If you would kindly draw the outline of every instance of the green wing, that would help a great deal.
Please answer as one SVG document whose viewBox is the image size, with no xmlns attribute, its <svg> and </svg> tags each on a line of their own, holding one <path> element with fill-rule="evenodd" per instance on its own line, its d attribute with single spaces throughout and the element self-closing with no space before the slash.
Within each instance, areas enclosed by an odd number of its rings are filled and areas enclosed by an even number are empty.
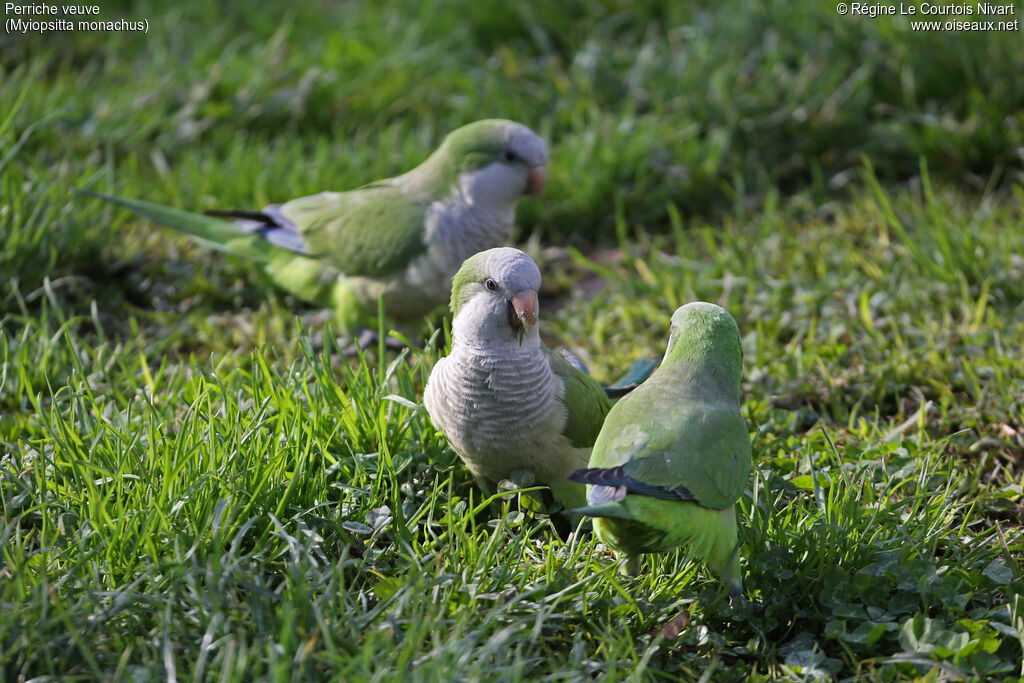
<svg viewBox="0 0 1024 683">
<path fill-rule="evenodd" d="M 751 468 L 751 447 L 746 423 L 735 404 L 731 401 L 707 399 L 700 396 L 674 396 L 671 387 L 665 388 L 650 380 L 619 401 L 609 415 L 591 457 L 590 466 L 600 468 L 622 468 L 622 474 L 640 484 L 669 490 L 681 487 L 687 490 L 704 507 L 722 509 L 734 503 L 743 493 Z"/>
<path fill-rule="evenodd" d="M 593 445 L 600 432 L 606 416 L 611 408 L 611 404 L 603 388 L 588 374 L 571 364 L 568 360 L 544 347 L 544 351 L 548 357 L 552 371 L 562 382 L 565 388 L 562 400 L 567 409 L 568 418 L 563 433 L 569 440 L 572 445 L 578 448 L 589 448 Z"/>
<path fill-rule="evenodd" d="M 374 277 L 387 275 L 405 268 L 426 249 L 424 241 L 427 204 L 412 200 L 393 184 L 381 182 L 343 193 L 327 192 L 290 201 L 280 206 L 280 212 L 293 223 L 305 242 L 309 256 L 320 260 L 344 274 Z"/>
<path fill-rule="evenodd" d="M 689 491 L 702 506 L 721 509 L 733 504 L 743 493 L 751 467 L 751 446 L 745 421 L 737 408 L 725 402 L 694 402 L 670 417 L 676 422 L 668 422 L 670 433 L 654 437 L 646 447 L 623 467 L 626 474 L 647 484 L 669 489 L 682 487 Z"/>
</svg>

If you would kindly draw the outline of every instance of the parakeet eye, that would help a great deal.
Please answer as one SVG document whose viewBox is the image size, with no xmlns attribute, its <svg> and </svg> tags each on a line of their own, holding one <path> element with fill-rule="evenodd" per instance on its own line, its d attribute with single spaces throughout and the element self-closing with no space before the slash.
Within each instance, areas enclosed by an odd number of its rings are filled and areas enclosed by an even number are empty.
<svg viewBox="0 0 1024 683">
<path fill-rule="evenodd" d="M 518 158 L 515 152 L 509 150 L 505 150 L 502 155 L 503 161 L 510 163 L 515 162 Z"/>
<path fill-rule="evenodd" d="M 491 291 L 495 291 L 498 287 L 497 283 L 493 279 L 487 278 L 484 283 L 486 288 Z"/>
</svg>

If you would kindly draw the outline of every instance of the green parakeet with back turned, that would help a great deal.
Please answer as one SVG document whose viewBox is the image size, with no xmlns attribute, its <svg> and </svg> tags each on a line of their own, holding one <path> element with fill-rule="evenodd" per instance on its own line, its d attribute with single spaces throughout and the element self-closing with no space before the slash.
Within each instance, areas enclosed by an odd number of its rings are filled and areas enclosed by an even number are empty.
<svg viewBox="0 0 1024 683">
<path fill-rule="evenodd" d="M 593 516 L 596 535 L 618 554 L 627 557 L 626 572 L 636 573 L 639 555 L 684 546 L 720 577 L 734 595 L 742 595 L 735 504 L 744 491 L 751 469 L 751 444 L 746 423 L 740 412 L 741 349 L 736 321 L 723 309 L 710 303 L 696 302 L 678 308 L 673 315 L 666 353 L 659 368 L 641 385 L 611 408 L 593 448 L 588 467 L 569 474 L 570 481 L 587 484 L 589 505 L 572 512 Z"/>
<path fill-rule="evenodd" d="M 496 248 L 474 255 L 466 261 L 452 280 L 451 309 L 454 315 L 450 354 L 435 363 L 424 391 L 424 403 L 435 426 L 442 431 L 485 492 L 494 493 L 498 483 L 525 469 L 536 483 L 549 486 L 556 499 L 566 507 L 586 505 L 585 486 L 567 481 L 568 473 L 587 464 L 591 448 L 611 405 L 604 388 L 575 363 L 549 350 L 540 340 L 538 296 L 542 276 L 530 256 L 514 248 Z M 640 361 L 633 365 L 631 383 L 642 381 L 652 368 Z"/>
<path fill-rule="evenodd" d="M 454 130 L 423 163 L 404 174 L 345 192 L 325 192 L 268 206 L 261 211 L 225 211 L 202 215 L 147 202 L 84 192 L 128 208 L 151 219 L 188 234 L 219 250 L 260 259 L 275 282 L 301 299 L 335 310 L 340 333 L 348 337 L 377 327 L 378 297 L 382 297 L 390 323 L 408 335 L 419 330 L 423 317 L 448 300 L 450 280 L 465 259 L 479 251 L 503 244 L 513 229 L 517 201 L 525 193 L 538 194 L 544 185 L 548 153 L 543 140 L 527 127 L 508 120 L 481 120 Z"/>
</svg>

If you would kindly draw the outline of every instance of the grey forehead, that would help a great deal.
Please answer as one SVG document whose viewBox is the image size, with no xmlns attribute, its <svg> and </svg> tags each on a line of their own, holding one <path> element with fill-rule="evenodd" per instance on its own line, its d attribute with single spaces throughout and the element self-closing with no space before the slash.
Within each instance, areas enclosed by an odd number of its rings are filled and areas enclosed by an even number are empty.
<svg viewBox="0 0 1024 683">
<path fill-rule="evenodd" d="M 541 284 L 541 274 L 538 267 L 528 255 L 516 249 L 509 248 L 496 250 L 488 260 L 488 271 L 493 278 L 503 285 L 512 287 L 519 290 L 527 289 L 538 290 Z"/>
<path fill-rule="evenodd" d="M 513 131 L 509 140 L 510 147 L 531 166 L 538 166 L 546 164 L 548 160 L 548 154 L 546 146 L 542 139 L 530 129 L 518 124 Z"/>
</svg>

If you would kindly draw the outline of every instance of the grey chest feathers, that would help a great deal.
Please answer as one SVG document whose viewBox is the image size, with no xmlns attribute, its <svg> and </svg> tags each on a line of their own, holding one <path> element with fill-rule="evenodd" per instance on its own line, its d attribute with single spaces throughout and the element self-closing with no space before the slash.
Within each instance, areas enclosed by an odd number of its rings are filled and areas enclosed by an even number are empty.
<svg viewBox="0 0 1024 683">
<path fill-rule="evenodd" d="M 546 469 L 542 452 L 550 452 L 552 437 L 560 438 L 567 412 L 555 393 L 562 388 L 557 384 L 546 356 L 537 349 L 519 349 L 506 356 L 485 355 L 463 346 L 452 349 L 452 354 L 440 361 L 426 389 L 425 403 L 436 426 L 443 430 L 456 451 L 476 475 L 495 480 L 506 477 L 515 467 L 526 467 L 535 471 Z"/>
</svg>

